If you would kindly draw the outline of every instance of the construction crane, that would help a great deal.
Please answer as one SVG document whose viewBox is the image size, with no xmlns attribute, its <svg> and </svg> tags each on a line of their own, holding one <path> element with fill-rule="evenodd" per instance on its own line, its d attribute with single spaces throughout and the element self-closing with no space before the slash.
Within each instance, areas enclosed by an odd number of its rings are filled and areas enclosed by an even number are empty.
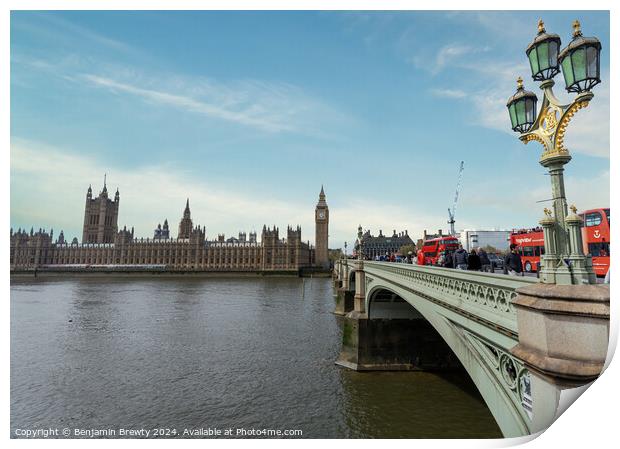
<svg viewBox="0 0 620 449">
<path fill-rule="evenodd" d="M 453 205 L 452 210 L 448 209 L 449 218 L 448 223 L 450 226 L 450 234 L 455 236 L 455 230 L 454 226 L 455 220 L 455 216 L 457 205 L 460 188 L 462 175 L 464 168 L 464 161 L 461 161 L 460 166 L 458 177 L 454 201 Z"/>
</svg>

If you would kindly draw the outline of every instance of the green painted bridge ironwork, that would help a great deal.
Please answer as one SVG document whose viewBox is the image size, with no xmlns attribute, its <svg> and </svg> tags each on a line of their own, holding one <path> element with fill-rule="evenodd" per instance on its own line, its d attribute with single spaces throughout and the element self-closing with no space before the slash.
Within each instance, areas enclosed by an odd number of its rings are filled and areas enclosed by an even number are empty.
<svg viewBox="0 0 620 449">
<path fill-rule="evenodd" d="M 346 316 L 342 352 L 336 364 L 361 371 L 383 369 L 416 369 L 415 362 L 399 360 L 392 351 L 387 358 L 380 353 L 399 338 L 393 332 L 382 342 L 378 342 L 377 328 L 384 332 L 389 322 L 400 323 L 395 332 L 405 333 L 413 327 L 431 326 L 459 360 L 478 389 L 505 436 L 523 436 L 546 429 L 559 413 L 560 395 L 574 393 L 576 388 L 584 388 L 601 373 L 606 355 L 609 326 L 609 289 L 600 285 L 560 286 L 539 283 L 539 279 L 408 264 L 342 259 L 335 264 L 334 277 L 337 289 L 337 312 Z M 402 345 L 410 345 L 414 336 L 408 335 Z M 421 346 L 421 357 L 426 354 Z"/>
</svg>

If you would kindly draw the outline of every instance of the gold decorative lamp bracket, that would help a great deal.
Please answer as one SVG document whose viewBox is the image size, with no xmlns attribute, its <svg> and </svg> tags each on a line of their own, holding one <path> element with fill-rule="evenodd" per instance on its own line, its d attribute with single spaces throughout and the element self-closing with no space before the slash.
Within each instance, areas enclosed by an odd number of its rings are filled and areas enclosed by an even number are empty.
<svg viewBox="0 0 620 449">
<path fill-rule="evenodd" d="M 592 92 L 584 92 L 580 94 L 570 104 L 562 105 L 553 92 L 554 81 L 551 79 L 542 82 L 540 86 L 544 93 L 543 101 L 536 120 L 530 129 L 518 138 L 526 144 L 533 140 L 538 141 L 543 147 L 543 151 L 540 162 L 545 167 L 544 161 L 549 159 L 562 158 L 567 158 L 566 162 L 570 161 L 571 157 L 568 149 L 564 147 L 564 139 L 567 126 L 576 112 L 581 109 L 587 107 L 590 101 L 594 96 Z"/>
</svg>

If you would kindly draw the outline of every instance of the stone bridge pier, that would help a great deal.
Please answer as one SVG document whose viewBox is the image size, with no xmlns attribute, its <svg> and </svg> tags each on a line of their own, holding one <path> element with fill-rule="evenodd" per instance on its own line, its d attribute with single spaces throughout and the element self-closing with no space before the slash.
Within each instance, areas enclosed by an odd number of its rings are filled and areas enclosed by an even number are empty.
<svg viewBox="0 0 620 449">
<path fill-rule="evenodd" d="M 336 363 L 344 367 L 360 371 L 385 370 L 424 370 L 459 368 L 460 364 L 449 347 L 437 332 L 423 316 L 396 293 L 385 289 L 375 289 L 369 299 L 369 308 L 372 307 L 372 315 L 366 307 L 366 284 L 363 261 L 355 261 L 350 276 L 353 280 L 353 290 L 342 290 L 337 293 L 344 299 L 336 304 L 336 313 L 347 315 L 343 327 L 342 351 Z"/>
<path fill-rule="evenodd" d="M 343 263 L 338 264 L 335 274 L 336 273 L 334 286 L 335 288 L 336 304 L 334 313 L 338 315 L 345 315 L 353 310 L 355 290 L 355 271 L 347 264 L 346 258 Z"/>
<path fill-rule="evenodd" d="M 414 265 L 356 260 L 341 260 L 336 270 L 340 284 L 337 291 L 336 312 L 344 315 L 341 353 L 335 363 L 344 367 L 360 371 L 377 370 L 434 370 L 463 368 L 477 388 L 506 437 L 529 435 L 546 429 L 563 411 L 561 405 L 573 399 L 601 374 L 607 354 L 609 331 L 609 287 L 602 285 L 560 285 L 539 283 L 537 279 Z"/>
</svg>

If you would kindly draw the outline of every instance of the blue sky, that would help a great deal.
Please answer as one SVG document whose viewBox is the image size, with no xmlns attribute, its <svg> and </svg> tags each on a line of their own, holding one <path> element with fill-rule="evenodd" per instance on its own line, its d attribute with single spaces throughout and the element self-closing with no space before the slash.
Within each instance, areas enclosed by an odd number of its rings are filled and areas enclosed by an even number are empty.
<svg viewBox="0 0 620 449">
<path fill-rule="evenodd" d="M 314 241 L 313 210 L 323 183 L 330 208 L 330 248 L 353 241 L 358 223 L 374 232 L 408 229 L 415 238 L 424 230 L 447 229 L 447 210 L 452 204 L 460 160 L 466 161 L 457 213 L 457 228 L 509 228 L 535 225 L 550 194 L 548 178 L 538 163 L 541 148 L 534 143 L 523 145 L 509 128 L 506 100 L 515 91 L 517 75 L 524 76 L 526 88 L 542 95 L 531 79 L 524 50 L 536 34 L 537 20 L 542 17 L 549 32 L 559 33 L 565 46 L 570 40 L 572 20 L 579 17 L 585 35 L 595 35 L 602 41 L 602 84 L 596 88 L 594 102 L 575 116 L 564 141 L 574 157 L 566 171 L 567 197 L 581 209 L 609 205 L 609 14 L 605 12 L 153 12 L 11 12 L 11 226 L 64 229 L 66 237 L 80 236 L 84 199 L 89 183 L 99 192 L 106 172 L 109 189 L 121 189 L 119 225 L 135 226 L 138 236 L 149 237 L 157 223 L 169 219 L 174 234 L 188 196 L 194 222 L 206 226 L 208 237 L 261 229 L 263 225 L 302 225 L 302 238 Z M 558 97 L 568 99 L 561 75 L 556 77 Z"/>
</svg>

